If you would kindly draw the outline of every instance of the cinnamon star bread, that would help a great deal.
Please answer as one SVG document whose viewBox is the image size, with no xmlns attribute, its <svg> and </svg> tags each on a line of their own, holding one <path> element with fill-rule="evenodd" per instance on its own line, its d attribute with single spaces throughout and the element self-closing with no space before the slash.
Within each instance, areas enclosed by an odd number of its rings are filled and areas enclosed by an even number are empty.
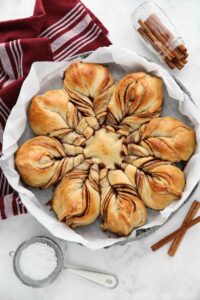
<svg viewBox="0 0 200 300">
<path fill-rule="evenodd" d="M 70 157 L 67 156 L 63 147 L 60 142 L 55 139 L 48 137 L 43 136 L 39 136 L 30 140 L 29 140 L 22 145 L 17 152 L 16 155 L 15 161 L 17 169 L 18 170 L 23 181 L 27 184 L 34 187 L 41 187 L 45 188 L 51 186 L 61 178 L 68 172 L 81 163 L 84 159 L 82 154 Z"/>
<path fill-rule="evenodd" d="M 115 83 L 107 67 L 92 63 L 75 62 L 70 65 L 64 73 L 63 84 L 63 89 L 48 91 L 42 95 L 37 95 L 32 99 L 28 112 L 29 122 L 34 133 L 39 136 L 24 143 L 17 151 L 15 160 L 17 169 L 23 181 L 30 186 L 46 188 L 51 185 L 57 185 L 53 194 L 52 207 L 58 219 L 73 228 L 93 223 L 99 215 L 102 221 L 101 228 L 122 236 L 128 236 L 133 229 L 141 226 L 146 223 L 148 211 L 147 207 L 156 210 L 162 210 L 174 201 L 180 199 L 186 183 L 184 172 L 180 168 L 178 163 L 189 160 L 195 150 L 196 140 L 195 131 L 180 121 L 170 116 L 160 117 L 163 104 L 163 86 L 162 79 L 143 72 L 129 74 Z"/>
<path fill-rule="evenodd" d="M 52 206 L 57 215 L 59 220 L 65 220 L 65 222 L 73 228 L 78 226 L 85 225 L 89 224 L 95 221 L 99 214 L 100 208 L 99 180 L 99 167 L 91 161 L 86 161 L 82 164 L 75 168 L 62 179 L 55 190 L 53 199 Z"/>
</svg>

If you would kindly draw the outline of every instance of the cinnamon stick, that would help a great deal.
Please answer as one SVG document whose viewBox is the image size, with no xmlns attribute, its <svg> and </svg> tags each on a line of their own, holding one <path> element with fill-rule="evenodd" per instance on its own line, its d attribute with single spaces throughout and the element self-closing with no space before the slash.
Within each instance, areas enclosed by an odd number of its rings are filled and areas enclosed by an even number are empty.
<svg viewBox="0 0 200 300">
<path fill-rule="evenodd" d="M 175 238 L 181 233 L 183 229 L 187 229 L 186 230 L 190 228 L 200 222 L 200 216 L 198 217 L 197 217 L 186 224 L 185 224 L 183 228 L 180 228 L 166 236 L 166 237 L 163 238 L 159 241 L 153 245 L 151 247 L 152 251 L 156 251 L 163 246 Z"/>
<path fill-rule="evenodd" d="M 166 48 L 174 38 L 174 36 L 169 31 L 161 22 L 158 17 L 154 14 L 153 14 L 147 18 L 146 23 L 150 24 L 151 28 L 152 26 L 155 33 L 156 34 L 157 32 L 157 37 L 165 44 Z M 175 58 L 173 61 L 173 63 L 179 70 L 182 69 L 187 62 L 186 57 L 187 59 L 188 55 L 185 51 L 182 51 L 182 46 L 179 50 L 179 46 L 171 51 Z M 187 50 L 185 47 L 183 48 Z"/>
<path fill-rule="evenodd" d="M 174 61 L 169 61 L 166 57 L 164 60 L 168 66 L 172 69 L 173 69 L 177 66 L 172 62 Z"/>
<path fill-rule="evenodd" d="M 154 27 L 152 23 L 150 18 L 149 18 L 144 22 L 149 29 L 149 31 L 150 29 L 155 36 L 156 36 L 159 41 L 161 41 L 167 48 L 168 41 L 159 33 L 160 32 L 156 30 L 158 29 Z M 173 50 L 172 49 L 171 53 L 176 59 L 180 60 L 184 58 L 185 57 L 177 48 Z"/>
<path fill-rule="evenodd" d="M 165 40 L 170 41 L 171 39 L 171 41 L 175 38 L 173 34 L 168 30 L 160 20 L 156 14 L 152 14 L 147 20 L 149 19 L 150 21 L 154 23 L 154 25 L 158 31 L 158 27 L 159 29 L 159 30 L 165 39 Z M 187 48 L 182 44 L 175 49 L 178 49 L 184 56 L 187 55 Z"/>
<path fill-rule="evenodd" d="M 165 57 L 171 61 L 174 57 L 171 53 L 164 45 L 149 29 L 146 25 L 145 22 L 144 23 L 141 19 L 137 22 L 141 25 L 141 27 L 148 36 L 152 41 L 153 45 L 154 43 L 158 49 L 158 50 L 162 52 L 164 56 Z"/>
<path fill-rule="evenodd" d="M 181 229 L 182 229 L 181 231 L 174 240 L 169 250 L 168 249 L 168 253 L 170 256 L 174 256 L 185 234 L 187 230 L 187 228 L 185 228 L 185 225 L 192 220 L 195 215 L 199 209 L 200 207 L 200 203 L 196 201 L 194 201 L 191 207 L 182 224 Z"/>
<path fill-rule="evenodd" d="M 137 30 L 142 37 L 160 54 L 167 65 L 172 69 L 177 68 L 181 70 L 187 62 L 187 58 L 188 56 L 186 47 L 183 44 L 179 46 L 172 50 L 169 47 L 170 43 L 174 40 L 174 36 L 164 25 L 161 21 L 156 14 L 152 14 L 145 20 L 139 19 L 138 22 L 140 26 Z"/>
<path fill-rule="evenodd" d="M 182 62 L 185 64 L 188 62 L 186 58 L 182 59 Z"/>
<path fill-rule="evenodd" d="M 159 49 L 156 44 L 153 44 L 153 42 L 146 32 L 140 27 L 140 28 L 137 29 L 137 30 L 144 39 L 148 41 L 157 52 L 159 51 Z"/>
<path fill-rule="evenodd" d="M 141 27 L 140 26 L 137 30 L 139 33 L 143 38 L 143 39 L 148 41 L 157 52 L 161 51 L 160 50 L 157 46 L 156 43 L 155 45 L 151 39 Z M 168 66 L 172 69 L 174 69 L 176 67 L 174 63 L 167 58 L 164 59 L 164 60 Z"/>
<path fill-rule="evenodd" d="M 181 61 L 179 61 L 177 59 L 173 60 L 173 61 L 176 67 L 180 70 L 184 67 L 184 63 Z"/>
<path fill-rule="evenodd" d="M 186 53 L 187 52 L 187 48 L 182 44 L 179 46 L 178 47 L 178 48 L 181 52 Z"/>
<path fill-rule="evenodd" d="M 169 40 L 169 39 L 173 40 L 174 39 L 174 35 L 170 32 L 166 26 L 164 25 L 156 14 L 151 14 L 149 18 L 158 26 L 163 33 L 165 38 Z M 178 50 L 179 50 L 183 53 L 187 52 L 187 48 L 182 44 L 178 46 Z"/>
</svg>

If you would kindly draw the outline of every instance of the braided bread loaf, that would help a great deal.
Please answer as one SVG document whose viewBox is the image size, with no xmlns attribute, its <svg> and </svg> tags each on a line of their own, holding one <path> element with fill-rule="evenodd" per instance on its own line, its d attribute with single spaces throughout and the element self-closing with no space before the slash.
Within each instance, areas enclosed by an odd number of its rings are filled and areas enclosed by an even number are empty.
<svg viewBox="0 0 200 300">
<path fill-rule="evenodd" d="M 39 136 L 30 140 L 29 140 L 22 145 L 17 152 L 15 160 L 17 168 L 23 181 L 27 184 L 34 187 L 41 187 L 45 188 L 51 186 L 61 178 L 68 172 L 78 165 L 83 161 L 83 154 L 76 155 L 78 156 L 67 157 L 64 149 L 60 142 L 52 138 L 47 137 L 43 136 Z"/>
<path fill-rule="evenodd" d="M 115 84 L 107 67 L 97 64 L 77 62 L 71 64 L 64 74 L 64 89 L 48 91 L 44 94 L 35 96 L 30 105 L 28 115 L 30 124 L 34 133 L 39 136 L 22 145 L 16 153 L 16 166 L 24 182 L 31 186 L 46 188 L 53 184 L 58 183 L 53 195 L 52 206 L 59 220 L 74 228 L 92 223 L 100 214 L 102 221 L 101 228 L 126 237 L 135 228 L 145 224 L 147 217 L 147 207 L 157 210 L 162 210 L 173 201 L 180 199 L 185 185 L 185 178 L 183 172 L 175 163 L 188 160 L 194 152 L 196 143 L 194 130 L 172 117 L 160 117 L 163 101 L 163 87 L 161 79 L 142 72 L 129 74 Z"/>
<path fill-rule="evenodd" d="M 100 208 L 99 180 L 99 170 L 98 165 L 86 160 L 83 164 L 75 168 L 63 178 L 56 188 L 53 199 L 53 204 L 52 206 L 57 215 L 59 220 L 65 220 L 67 224 L 74 228 L 75 227 L 89 224 L 96 220 L 99 214 Z"/>
</svg>

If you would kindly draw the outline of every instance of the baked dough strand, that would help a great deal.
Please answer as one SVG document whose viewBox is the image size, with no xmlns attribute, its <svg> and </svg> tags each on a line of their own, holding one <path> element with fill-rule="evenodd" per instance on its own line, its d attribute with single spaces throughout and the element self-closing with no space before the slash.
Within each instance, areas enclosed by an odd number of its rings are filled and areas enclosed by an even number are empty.
<svg viewBox="0 0 200 300">
<path fill-rule="evenodd" d="M 82 114 L 87 117 L 96 117 L 97 121 L 101 124 L 103 123 L 107 114 L 107 107 L 112 95 L 114 87 L 114 82 L 111 74 L 107 68 L 99 64 L 89 63 L 85 63 L 77 62 L 70 65 L 68 69 L 65 71 L 64 78 L 64 86 L 66 90 L 69 94 L 72 100 L 71 100 Z"/>
<path fill-rule="evenodd" d="M 59 220 L 65 220 L 65 222 L 73 228 L 89 224 L 95 221 L 98 216 L 100 212 L 100 206 L 99 183 L 99 170 L 98 165 L 93 163 L 89 161 L 85 161 L 85 162 L 66 175 L 58 185 L 54 193 L 53 198 L 53 208 L 56 213 Z"/>
<path fill-rule="evenodd" d="M 46 188 L 54 184 L 67 173 L 82 162 L 84 160 L 82 153 L 72 157 L 67 157 L 66 153 L 63 147 L 60 142 L 55 139 L 48 137 L 43 136 L 39 136 L 24 143 L 17 151 L 15 161 L 17 170 L 18 170 L 23 181 L 27 184 L 33 187 L 37 187 Z"/>
<path fill-rule="evenodd" d="M 136 189 L 141 198 L 144 202 L 147 207 L 157 210 L 161 210 L 168 206 L 172 201 L 177 200 L 181 197 L 182 192 L 185 186 L 185 180 L 184 173 L 180 169 L 175 166 L 170 163 L 172 162 L 162 161 L 158 160 L 152 157 L 145 157 L 134 160 L 131 164 L 126 165 L 125 172 L 131 182 Z"/>
<path fill-rule="evenodd" d="M 102 169 L 100 174 L 101 194 L 101 209 L 102 223 L 101 227 L 105 230 L 108 230 L 121 236 L 125 236 L 129 234 L 135 228 L 143 225 L 146 221 L 146 209 L 143 203 L 136 192 L 136 191 L 131 182 L 122 170 L 114 170 L 110 171 L 106 169 Z"/>
<path fill-rule="evenodd" d="M 126 135 L 130 132 L 137 129 L 144 123 L 160 115 L 163 101 L 163 88 L 161 78 L 153 77 L 145 73 L 141 72 L 139 73 L 135 73 L 129 74 L 121 79 L 116 85 L 113 94 L 111 101 L 109 102 L 106 123 L 116 128 L 119 133 Z"/>
<path fill-rule="evenodd" d="M 16 167 L 24 183 L 34 187 L 46 188 L 52 185 L 57 184 L 53 194 L 52 207 L 58 219 L 73 228 L 93 223 L 100 214 L 102 221 L 101 228 L 121 236 L 128 236 L 132 230 L 145 224 L 147 217 L 147 207 L 156 210 L 161 210 L 167 207 L 173 201 L 180 199 L 186 183 L 184 172 L 175 164 L 189 159 L 195 151 L 196 139 L 194 130 L 176 119 L 171 117 L 160 117 L 163 103 L 163 84 L 160 78 L 141 72 L 128 74 L 115 84 L 109 69 L 102 65 L 94 63 L 75 62 L 70 64 L 64 73 L 63 82 L 63 89 L 46 91 L 43 95 L 36 95 L 32 100 L 27 113 L 32 130 L 38 137 L 29 140 L 19 147 L 15 159 Z"/>
<path fill-rule="evenodd" d="M 178 162 L 182 160 L 185 161 L 189 159 L 193 153 L 195 149 L 196 141 L 195 131 L 180 121 L 172 117 L 167 116 L 165 117 L 152 119 L 149 123 L 143 125 L 139 129 L 128 136 L 125 143 L 127 144 L 129 156 L 130 155 L 136 152 L 138 156 L 147 156 L 152 155 L 158 158 L 175 162 Z"/>
</svg>

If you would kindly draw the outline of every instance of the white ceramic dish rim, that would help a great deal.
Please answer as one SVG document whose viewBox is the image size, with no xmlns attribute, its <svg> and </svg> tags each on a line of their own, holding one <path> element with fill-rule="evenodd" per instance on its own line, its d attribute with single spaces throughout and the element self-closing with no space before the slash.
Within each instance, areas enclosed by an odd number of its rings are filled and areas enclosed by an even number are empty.
<svg viewBox="0 0 200 300">
<path fill-rule="evenodd" d="M 153 232 L 158 228 L 164 224 L 165 222 L 163 224 L 156 226 L 150 229 L 137 229 L 137 232 L 136 237 L 128 237 L 123 241 L 116 242 L 108 247 L 119 244 L 122 245 L 137 239 L 143 236 L 145 236 Z M 191 96 L 191 95 L 180 81 L 175 78 L 174 78 L 177 83 L 181 89 L 189 98 L 193 103 L 194 104 L 195 104 Z M 82 59 L 87 57 L 92 52 L 86 52 L 88 53 L 83 53 L 83 54 L 71 57 L 68 59 L 65 60 L 67 61 L 71 61 L 78 58 Z M 22 193 L 21 197 L 23 202 L 27 202 L 25 201 L 23 201 L 25 196 Z M 40 222 L 46 227 L 44 224 L 45 223 L 41 219 Z M 51 228 L 46 228 L 53 234 L 54 234 L 51 230 Z M 184 203 L 190 198 L 189 196 L 185 201 Z M 80 239 L 79 241 L 75 241 L 75 242 L 80 243 Z M 191 197 L 191 194 L 190 195 Z"/>
</svg>

